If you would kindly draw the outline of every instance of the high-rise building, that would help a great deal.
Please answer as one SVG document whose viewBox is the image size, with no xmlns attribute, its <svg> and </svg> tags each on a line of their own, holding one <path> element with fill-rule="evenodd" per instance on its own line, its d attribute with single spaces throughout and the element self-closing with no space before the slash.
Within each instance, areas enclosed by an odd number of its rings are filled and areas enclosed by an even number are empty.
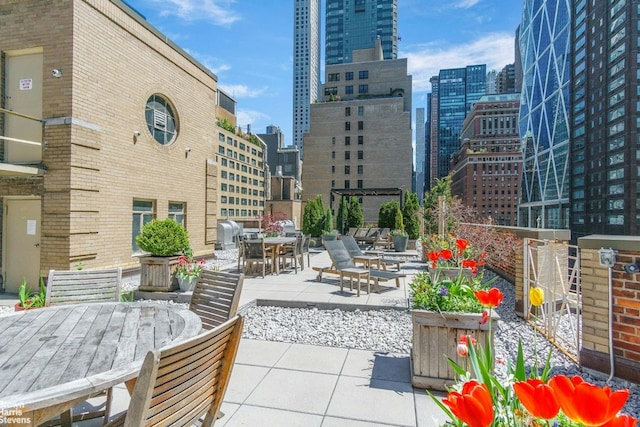
<svg viewBox="0 0 640 427">
<path fill-rule="evenodd" d="M 303 156 L 303 134 L 309 130 L 309 112 L 310 104 L 316 101 L 320 96 L 320 0 L 294 0 L 294 26 L 293 57 L 294 62 L 293 73 L 293 143 L 298 148 Z"/>
<path fill-rule="evenodd" d="M 451 167 L 452 173 L 452 194 L 459 196 L 464 204 L 474 208 L 480 216 L 491 219 L 494 224 L 512 226 L 517 224 L 517 206 L 519 202 L 521 187 L 522 157 L 518 127 L 519 94 L 493 94 L 480 97 L 465 120 L 461 131 L 462 145 L 459 151 L 454 154 Z"/>
<path fill-rule="evenodd" d="M 436 174 L 437 178 L 445 177 L 449 173 L 451 156 L 461 147 L 460 134 L 465 117 L 470 112 L 473 105 L 479 98 L 485 94 L 486 86 L 486 64 L 481 65 L 473 65 L 462 68 L 440 70 L 438 78 L 438 123 L 436 136 L 438 143 L 435 162 L 437 166 Z M 434 163 L 433 157 L 430 162 Z M 432 133 L 432 141 L 434 136 Z"/>
<path fill-rule="evenodd" d="M 424 193 L 430 189 L 430 152 L 431 130 L 431 119 L 432 111 L 431 107 L 432 99 L 432 93 L 427 93 L 426 111 L 425 134 L 425 160 L 424 183 L 424 187 L 423 194 L 418 196 L 421 203 L 424 198 Z"/>
<path fill-rule="evenodd" d="M 520 134 L 524 148 L 523 183 L 518 221 L 520 226 L 547 228 L 569 228 L 569 133 L 571 58 L 571 0 L 557 0 L 541 2 L 536 0 L 525 0 L 519 38 L 523 78 L 520 111 Z M 602 102 L 604 96 L 590 90 L 590 94 Z"/>
<path fill-rule="evenodd" d="M 266 133 L 260 133 L 256 134 L 266 145 L 265 158 L 264 160 L 268 167 L 271 176 L 284 176 L 293 177 L 300 185 L 301 177 L 301 164 L 299 148 L 294 146 L 285 146 L 284 141 L 284 135 L 278 126 L 271 125 L 266 127 Z"/>
<path fill-rule="evenodd" d="M 510 93 L 515 93 L 517 92 L 515 83 L 516 79 L 515 74 L 516 76 L 515 64 L 507 64 L 501 71 L 497 73 L 495 81 L 495 93 L 501 94 Z"/>
<path fill-rule="evenodd" d="M 381 39 L 384 59 L 396 59 L 398 43 L 397 28 L 397 0 L 355 0 L 350 2 L 343 0 L 326 0 L 325 39 L 325 65 L 348 63 L 353 61 L 352 52 L 358 49 L 372 49 L 377 38 Z"/>
<path fill-rule="evenodd" d="M 424 197 L 425 169 L 426 160 L 425 143 L 426 124 L 425 119 L 425 108 L 416 108 L 416 115 L 415 162 L 415 176 L 414 191 L 418 196 L 419 201 L 422 202 Z"/>
<path fill-rule="evenodd" d="M 438 129 L 439 123 L 439 114 L 438 107 L 439 89 L 438 76 L 432 76 L 430 80 L 432 90 L 429 104 L 429 113 L 428 115 L 430 120 L 429 135 L 429 141 L 427 149 L 429 154 L 429 174 L 427 178 L 427 190 L 434 186 L 438 177 L 438 150 L 439 144 L 438 139 L 439 133 Z"/>
<path fill-rule="evenodd" d="M 570 190 L 568 196 L 571 208 L 569 225 L 574 239 L 588 234 L 631 235 L 640 235 L 640 185 L 638 180 L 640 173 L 640 120 L 638 113 L 640 106 L 638 76 L 638 35 L 640 2 L 623 0 L 602 2 L 577 1 L 572 2 L 574 20 L 572 24 L 573 41 L 572 54 L 574 59 L 570 74 L 573 78 L 572 86 L 571 141 L 569 161 Z"/>
<path fill-rule="evenodd" d="M 496 79 L 499 73 L 495 70 L 491 70 L 487 72 L 486 83 L 486 89 L 485 93 L 488 94 L 492 94 L 497 93 L 496 83 Z"/>
<path fill-rule="evenodd" d="M 361 197 L 364 217 L 367 222 L 377 222 L 380 203 L 391 200 L 398 200 L 397 196 L 384 198 L 380 196 L 381 189 L 392 189 L 408 191 L 412 188 L 412 163 L 413 157 L 411 119 L 412 78 L 407 73 L 407 59 L 383 60 L 379 41 L 378 49 L 354 50 L 354 62 L 327 66 L 322 100 L 311 105 L 310 130 L 304 141 L 306 153 L 302 174 L 303 190 L 303 202 L 321 195 L 326 206 L 332 203 L 336 192 Z"/>
</svg>

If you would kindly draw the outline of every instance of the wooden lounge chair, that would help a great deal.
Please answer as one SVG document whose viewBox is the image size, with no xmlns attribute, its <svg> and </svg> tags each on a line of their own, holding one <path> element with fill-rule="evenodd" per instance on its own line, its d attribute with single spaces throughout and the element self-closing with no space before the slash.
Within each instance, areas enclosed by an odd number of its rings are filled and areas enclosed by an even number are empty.
<svg viewBox="0 0 640 427">
<path fill-rule="evenodd" d="M 342 241 L 350 255 L 354 260 L 354 262 L 358 263 L 357 257 L 364 257 L 370 254 L 373 255 L 379 255 L 373 252 L 369 253 L 363 253 L 359 246 L 353 237 L 349 236 L 342 236 Z M 386 271 L 387 266 L 396 266 L 398 272 L 401 268 L 401 264 L 405 262 L 404 260 L 379 257 L 377 261 Z"/>
<path fill-rule="evenodd" d="M 364 276 L 364 272 L 368 272 L 369 280 L 367 283 L 367 291 L 370 292 L 370 282 L 373 282 L 375 292 L 379 292 L 379 282 L 384 282 L 392 280 L 396 281 L 396 287 L 400 287 L 400 278 L 406 277 L 405 273 L 385 271 L 374 269 L 369 269 L 356 266 L 348 251 L 341 240 L 329 241 L 324 243 L 332 262 L 332 266 L 326 268 L 318 267 L 313 267 L 314 271 L 318 271 L 317 281 L 322 281 L 322 273 L 333 274 L 337 274 L 341 276 L 341 291 L 343 290 L 342 283 L 342 277 L 347 274 L 340 272 L 346 269 L 350 269 L 349 273 L 355 278 L 357 272 Z"/>
<path fill-rule="evenodd" d="M 221 325 L 186 341 L 149 352 L 145 359 L 131 396 L 129 407 L 125 414 L 107 425 L 111 427 L 118 426 L 138 427 L 156 425 L 168 426 L 173 425 L 185 426 L 195 424 L 203 417 L 202 426 L 213 426 L 215 422 L 228 385 L 240 341 L 243 323 L 243 318 L 238 315 Z"/>
<path fill-rule="evenodd" d="M 236 274 L 217 271 L 207 269 L 203 269 L 194 287 L 189 307 L 190 310 L 198 315 L 202 322 L 203 329 L 208 330 L 213 329 L 228 320 L 236 314 L 238 307 L 244 279 L 244 274 Z"/>
</svg>

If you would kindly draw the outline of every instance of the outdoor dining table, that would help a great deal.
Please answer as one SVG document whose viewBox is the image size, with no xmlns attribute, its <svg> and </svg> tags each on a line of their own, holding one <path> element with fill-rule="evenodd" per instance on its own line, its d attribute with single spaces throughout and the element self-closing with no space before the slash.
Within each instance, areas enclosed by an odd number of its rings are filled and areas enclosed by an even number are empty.
<svg viewBox="0 0 640 427">
<path fill-rule="evenodd" d="M 79 403 L 108 389 L 113 386 L 136 378 L 148 351 L 195 336 L 202 331 L 201 320 L 195 313 L 175 305 L 151 303 L 114 303 L 101 303 L 64 305 L 40 309 L 31 309 L 0 318 L 0 425 L 36 426 L 66 411 Z"/>
<path fill-rule="evenodd" d="M 272 264 L 274 267 L 275 274 L 279 274 L 279 266 L 278 257 L 280 252 L 283 245 L 296 243 L 296 237 L 265 237 L 264 240 L 265 245 L 267 248 L 271 248 Z"/>
</svg>

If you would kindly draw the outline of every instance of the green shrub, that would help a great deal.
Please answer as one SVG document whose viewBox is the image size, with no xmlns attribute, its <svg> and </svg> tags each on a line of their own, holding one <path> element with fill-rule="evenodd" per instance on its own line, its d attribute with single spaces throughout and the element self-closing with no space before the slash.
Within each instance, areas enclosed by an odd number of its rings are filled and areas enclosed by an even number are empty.
<svg viewBox="0 0 640 427">
<path fill-rule="evenodd" d="M 364 217 L 361 206 L 357 197 L 351 197 L 348 211 L 347 220 L 347 224 L 349 228 L 351 227 L 358 228 L 363 226 L 364 222 Z"/>
<path fill-rule="evenodd" d="M 136 238 L 136 242 L 142 250 L 149 253 L 154 256 L 170 256 L 185 252 L 190 249 L 188 235 L 184 227 L 172 219 L 168 218 L 163 220 L 154 220 L 144 225 L 140 233 Z"/>
<path fill-rule="evenodd" d="M 334 227 L 333 224 L 333 217 L 332 212 L 330 208 L 327 208 L 326 213 L 324 218 L 323 233 L 324 234 L 333 234 Z"/>
<path fill-rule="evenodd" d="M 303 217 L 303 233 L 309 235 L 316 237 L 320 236 L 323 231 L 325 214 L 321 195 L 317 195 L 315 199 L 308 201 L 305 206 Z"/>
<path fill-rule="evenodd" d="M 403 208 L 403 218 L 405 230 L 407 233 L 410 239 L 417 239 L 420 234 L 420 225 L 421 221 L 420 214 L 420 207 L 417 194 L 408 191 L 405 195 L 405 202 Z"/>
<path fill-rule="evenodd" d="M 400 203 L 397 201 L 388 201 L 390 202 L 383 203 L 380 208 L 378 218 L 378 227 L 383 228 L 395 229 L 396 215 L 397 210 L 400 208 Z"/>
</svg>

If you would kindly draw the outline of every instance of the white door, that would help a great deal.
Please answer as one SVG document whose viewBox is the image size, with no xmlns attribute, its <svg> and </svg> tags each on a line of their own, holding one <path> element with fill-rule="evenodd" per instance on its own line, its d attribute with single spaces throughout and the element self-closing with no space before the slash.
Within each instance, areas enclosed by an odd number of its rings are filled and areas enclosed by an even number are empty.
<svg viewBox="0 0 640 427">
<path fill-rule="evenodd" d="M 43 53 L 23 52 L 10 52 L 6 54 L 5 97 L 5 108 L 31 117 L 42 118 Z M 5 136 L 13 138 L 36 142 L 42 142 L 42 126 L 40 122 L 11 114 L 5 114 Z M 35 163 L 42 160 L 42 150 L 40 146 L 12 141 L 6 141 L 6 161 L 10 163 Z"/>
<path fill-rule="evenodd" d="M 28 287 L 34 290 L 38 290 L 40 271 L 40 244 L 41 222 L 41 199 L 5 199 L 5 213 L 4 218 L 5 228 L 3 249 L 5 247 L 5 292 L 16 293 L 23 279 L 27 280 Z"/>
</svg>

